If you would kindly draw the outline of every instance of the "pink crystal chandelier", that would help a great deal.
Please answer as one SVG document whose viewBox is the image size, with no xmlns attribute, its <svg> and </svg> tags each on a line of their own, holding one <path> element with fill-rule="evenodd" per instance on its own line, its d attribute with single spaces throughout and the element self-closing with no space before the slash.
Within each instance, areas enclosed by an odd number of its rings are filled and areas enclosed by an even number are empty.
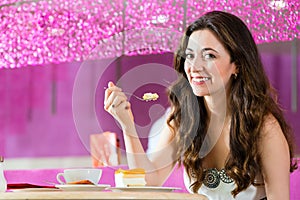
<svg viewBox="0 0 300 200">
<path fill-rule="evenodd" d="M 246 0 L 242 1 L 232 0 L 153 0 L 150 1 L 136 0 L 30 0 L 26 1 L 2 0 L 0 4 L 0 68 L 13 68 L 54 63 L 81 61 L 89 59 L 101 59 L 124 55 L 138 55 L 168 52 L 173 52 L 185 27 L 205 12 L 213 10 L 223 10 L 235 14 L 244 20 L 252 32 L 257 43 L 285 41 L 289 41 L 299 37 L 299 0 Z"/>
</svg>

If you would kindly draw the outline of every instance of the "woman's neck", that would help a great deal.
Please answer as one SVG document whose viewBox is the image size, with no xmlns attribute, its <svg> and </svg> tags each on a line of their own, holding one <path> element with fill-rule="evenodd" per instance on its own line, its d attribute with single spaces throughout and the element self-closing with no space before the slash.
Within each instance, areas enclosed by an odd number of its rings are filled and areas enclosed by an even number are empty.
<svg viewBox="0 0 300 200">
<path fill-rule="evenodd" d="M 226 93 L 223 89 L 223 91 L 220 91 L 208 96 L 204 96 L 204 98 L 205 104 L 209 114 L 211 117 L 214 116 L 220 118 L 224 118 L 225 116 L 229 116 L 227 97 Z"/>
</svg>

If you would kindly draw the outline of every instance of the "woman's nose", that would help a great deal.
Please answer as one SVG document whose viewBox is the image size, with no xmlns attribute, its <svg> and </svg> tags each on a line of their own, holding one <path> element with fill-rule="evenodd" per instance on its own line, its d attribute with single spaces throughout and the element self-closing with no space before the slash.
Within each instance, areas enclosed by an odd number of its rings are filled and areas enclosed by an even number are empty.
<svg viewBox="0 0 300 200">
<path fill-rule="evenodd" d="M 203 59 L 199 58 L 195 58 L 190 64 L 191 71 L 203 71 L 205 67 L 206 64 L 204 60 L 203 62 Z"/>
</svg>

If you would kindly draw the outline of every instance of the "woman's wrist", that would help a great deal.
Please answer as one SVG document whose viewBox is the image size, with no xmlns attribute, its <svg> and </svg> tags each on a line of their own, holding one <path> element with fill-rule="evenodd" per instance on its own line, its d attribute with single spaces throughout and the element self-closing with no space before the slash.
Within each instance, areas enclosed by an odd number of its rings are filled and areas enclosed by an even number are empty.
<svg viewBox="0 0 300 200">
<path fill-rule="evenodd" d="M 137 136 L 136 127 L 135 129 L 135 124 L 133 123 L 127 123 L 122 125 L 123 134 L 127 136 Z"/>
</svg>

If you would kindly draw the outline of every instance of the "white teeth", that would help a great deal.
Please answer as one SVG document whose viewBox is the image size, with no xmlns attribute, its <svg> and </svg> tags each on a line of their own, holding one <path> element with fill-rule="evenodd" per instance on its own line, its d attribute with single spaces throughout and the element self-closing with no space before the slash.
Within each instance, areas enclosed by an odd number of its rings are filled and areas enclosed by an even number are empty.
<svg viewBox="0 0 300 200">
<path fill-rule="evenodd" d="M 197 82 L 201 82 L 209 80 L 209 78 L 205 77 L 201 78 L 193 78 L 193 81 Z"/>
</svg>

